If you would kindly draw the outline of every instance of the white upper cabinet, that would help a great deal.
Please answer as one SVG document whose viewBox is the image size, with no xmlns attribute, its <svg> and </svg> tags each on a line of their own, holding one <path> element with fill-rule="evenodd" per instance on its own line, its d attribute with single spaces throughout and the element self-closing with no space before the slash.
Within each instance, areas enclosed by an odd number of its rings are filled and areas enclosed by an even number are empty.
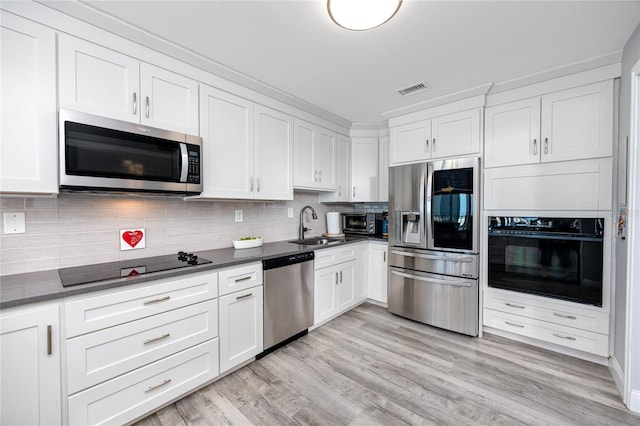
<svg viewBox="0 0 640 426">
<path fill-rule="evenodd" d="M 38 194 L 58 193 L 57 160 L 56 80 L 55 32 L 51 29 L 2 11 L 0 23 L 1 88 L 0 93 L 1 110 L 0 179 L 0 192 L 5 193 Z M 20 160 L 28 154 L 28 161 Z"/>
<path fill-rule="evenodd" d="M 326 190 L 331 191 L 336 190 L 336 134 L 331 131 L 310 123 L 296 119 L 294 123 L 294 187 L 302 189 Z"/>
<path fill-rule="evenodd" d="M 430 159 L 477 154 L 480 150 L 480 125 L 481 109 L 475 109 L 439 116 L 434 118 L 392 127 L 390 131 L 390 161 L 391 165 L 420 162 Z"/>
<path fill-rule="evenodd" d="M 356 202 L 374 202 L 379 201 L 378 170 L 378 150 L 379 152 L 378 138 L 372 137 L 353 137 L 351 144 L 352 171 L 351 182 L 351 201 Z"/>
<path fill-rule="evenodd" d="M 59 73 L 60 107 L 131 122 L 144 124 L 169 130 L 193 134 L 198 134 L 198 83 L 178 74 L 141 62 L 137 59 L 98 45 L 60 33 L 59 38 Z"/>
<path fill-rule="evenodd" d="M 336 161 L 335 165 L 336 169 L 336 190 L 333 192 L 323 193 L 319 195 L 319 201 L 324 202 L 350 202 L 350 196 L 351 162 L 351 157 L 350 153 L 351 149 L 350 139 L 346 136 L 338 135 L 336 145 Z"/>
<path fill-rule="evenodd" d="M 540 159 L 539 153 L 540 149 L 540 97 L 523 100 L 487 108 L 485 112 L 485 151 L 484 162 L 485 167 L 491 167 L 537 163 Z"/>
<path fill-rule="evenodd" d="M 255 190 L 255 198 L 277 200 L 293 200 L 293 121 L 291 117 L 277 111 L 255 104 L 254 109 L 254 173 L 256 177 Z"/>
<path fill-rule="evenodd" d="M 406 163 L 417 162 L 426 160 L 430 158 L 431 120 L 426 120 L 390 128 L 391 140 L 391 146 L 390 159 L 392 165 Z"/>
<path fill-rule="evenodd" d="M 200 94 L 201 134 L 203 138 L 204 190 L 200 197 L 209 198 L 256 199 L 293 200 L 292 172 L 293 132 L 292 119 L 288 116 L 223 91 L 202 85 Z"/>
<path fill-rule="evenodd" d="M 147 125 L 194 135 L 198 135 L 198 83 L 195 81 L 161 68 L 145 63 L 141 63 L 140 74 L 140 89 L 142 105 L 141 116 L 141 123 Z"/>
<path fill-rule="evenodd" d="M 487 108 L 485 117 L 485 167 L 493 167 L 605 157 L 612 156 L 613 118 L 613 80 L 599 82 Z"/>
</svg>

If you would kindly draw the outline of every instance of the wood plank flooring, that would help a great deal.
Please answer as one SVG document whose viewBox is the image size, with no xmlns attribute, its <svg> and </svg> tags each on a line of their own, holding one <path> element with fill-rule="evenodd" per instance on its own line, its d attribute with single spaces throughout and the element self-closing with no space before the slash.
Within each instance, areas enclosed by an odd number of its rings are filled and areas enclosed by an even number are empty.
<svg viewBox="0 0 640 426">
<path fill-rule="evenodd" d="M 313 331 L 304 337 L 188 396 L 138 422 L 137 426 L 180 425 L 405 425 L 640 425 L 640 417 L 632 414 L 626 409 L 606 367 L 491 335 L 479 339 L 444 331 L 389 314 L 386 309 L 372 304 L 364 304 Z"/>
</svg>

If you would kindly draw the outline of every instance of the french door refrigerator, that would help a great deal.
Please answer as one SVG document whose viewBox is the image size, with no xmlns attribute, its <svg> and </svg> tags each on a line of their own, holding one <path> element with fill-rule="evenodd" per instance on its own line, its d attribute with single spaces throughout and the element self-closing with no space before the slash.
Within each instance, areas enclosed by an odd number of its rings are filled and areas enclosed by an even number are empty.
<svg viewBox="0 0 640 426">
<path fill-rule="evenodd" d="M 479 158 L 464 158 L 449 160 L 442 160 L 392 167 L 389 174 L 389 250 L 388 309 L 392 313 L 431 325 L 473 336 L 478 335 L 478 231 Z"/>
</svg>

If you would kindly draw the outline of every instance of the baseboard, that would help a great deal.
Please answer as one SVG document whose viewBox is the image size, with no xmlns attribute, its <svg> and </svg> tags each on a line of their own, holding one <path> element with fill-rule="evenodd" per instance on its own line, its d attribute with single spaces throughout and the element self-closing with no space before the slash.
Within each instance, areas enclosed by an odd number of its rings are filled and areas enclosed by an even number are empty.
<svg viewBox="0 0 640 426">
<path fill-rule="evenodd" d="M 544 341 L 523 336 L 490 327 L 484 326 L 483 329 L 484 333 L 492 334 L 527 344 L 563 354 L 605 366 L 609 366 L 609 358 L 568 348 Z"/>
<path fill-rule="evenodd" d="M 388 304 L 384 302 L 379 301 L 374 299 L 369 298 L 365 300 L 367 301 L 366 302 L 376 305 L 386 308 L 388 308 Z"/>
<path fill-rule="evenodd" d="M 629 402 L 628 406 L 630 410 L 636 413 L 640 414 L 640 390 L 635 389 L 630 392 Z"/>
<path fill-rule="evenodd" d="M 614 355 L 609 358 L 609 369 L 620 394 L 624 399 L 624 372 L 617 359 Z"/>
</svg>

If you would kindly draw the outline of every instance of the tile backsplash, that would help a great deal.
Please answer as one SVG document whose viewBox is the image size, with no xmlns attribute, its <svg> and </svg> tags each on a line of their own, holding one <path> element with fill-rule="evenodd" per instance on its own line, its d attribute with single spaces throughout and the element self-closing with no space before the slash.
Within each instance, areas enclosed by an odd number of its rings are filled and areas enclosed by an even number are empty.
<svg viewBox="0 0 640 426">
<path fill-rule="evenodd" d="M 297 238 L 300 209 L 310 204 L 318 213 L 318 220 L 313 221 L 309 212 L 305 212 L 305 224 L 312 229 L 306 235 L 319 235 L 326 231 L 326 211 L 352 211 L 352 206 L 320 204 L 316 193 L 295 191 L 294 201 L 266 202 L 219 201 L 184 201 L 180 199 L 150 198 L 126 198 L 84 195 L 62 195 L 58 198 L 0 198 L 0 212 L 26 212 L 26 234 L 0 234 L 0 276 L 66 267 L 175 253 L 180 250 L 198 251 L 232 246 L 232 240 L 244 236 L 262 236 L 266 242 Z M 138 250 L 120 251 L 119 230 L 145 227 L 146 248 Z M 235 210 L 243 210 L 243 222 L 235 223 Z M 288 208 L 293 208 L 293 218 L 287 218 Z M 4 229 L 4 223 L 0 223 L 0 232 Z M 4 220 L 0 213 L 0 222 Z"/>
</svg>

